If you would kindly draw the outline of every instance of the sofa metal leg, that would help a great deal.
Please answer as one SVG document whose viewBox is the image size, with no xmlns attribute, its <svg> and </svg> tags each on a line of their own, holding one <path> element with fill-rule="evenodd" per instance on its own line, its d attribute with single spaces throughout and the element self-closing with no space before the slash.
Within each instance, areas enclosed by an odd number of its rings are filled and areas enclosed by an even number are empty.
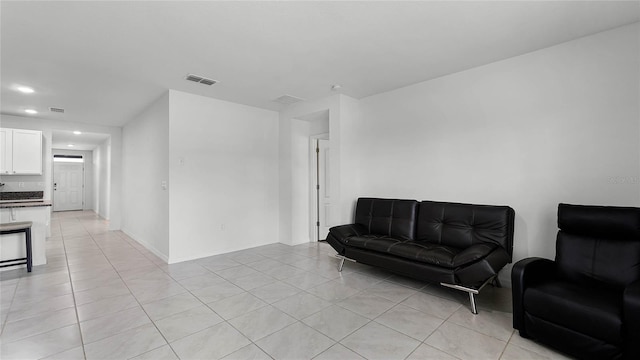
<svg viewBox="0 0 640 360">
<path fill-rule="evenodd" d="M 475 315 L 479 314 L 478 313 L 474 296 L 474 293 L 470 292 L 469 291 L 469 296 L 471 308 L 471 312 Z"/>
<path fill-rule="evenodd" d="M 338 270 L 340 272 L 342 271 L 345 260 L 347 260 L 352 262 L 356 262 L 355 260 L 351 259 L 339 254 L 336 254 L 335 257 L 339 259 L 341 259 L 341 261 L 339 265 Z"/>
<path fill-rule="evenodd" d="M 477 308 L 475 300 L 475 295 L 478 294 L 481 289 L 488 283 L 493 280 L 493 278 L 489 278 L 477 289 L 465 287 L 460 285 L 454 284 L 440 283 L 440 285 L 458 290 L 463 291 L 468 293 L 471 307 L 471 311 L 474 315 L 478 314 Z"/>
</svg>

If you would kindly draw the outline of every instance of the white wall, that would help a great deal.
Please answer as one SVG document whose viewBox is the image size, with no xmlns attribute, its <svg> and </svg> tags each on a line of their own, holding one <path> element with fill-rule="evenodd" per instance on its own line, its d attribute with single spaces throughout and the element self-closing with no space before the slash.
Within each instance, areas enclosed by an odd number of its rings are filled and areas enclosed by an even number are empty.
<svg viewBox="0 0 640 360">
<path fill-rule="evenodd" d="M 93 206 L 92 210 L 97 214 L 99 213 L 101 188 L 103 184 L 100 183 L 102 169 L 101 165 L 104 157 L 101 151 L 100 147 L 96 147 L 93 151 L 93 162 L 94 166 L 93 169 L 93 190 L 94 188 L 93 197 Z"/>
<path fill-rule="evenodd" d="M 102 198 L 100 202 L 100 215 L 110 220 L 110 230 L 120 229 L 121 209 L 121 127 L 114 127 L 47 119 L 40 119 L 36 117 L 22 117 L 2 114 L 0 118 L 0 126 L 10 128 L 29 129 L 43 131 L 44 165 L 44 173 L 41 179 L 43 183 L 45 199 L 50 200 L 52 195 L 52 154 L 51 143 L 53 130 L 78 130 L 84 132 L 110 134 L 110 139 L 97 149 L 98 153 L 94 153 L 94 165 L 104 167 L 103 175 L 109 179 L 109 184 L 100 183 L 96 184 L 94 177 L 94 185 L 99 185 L 93 188 Z M 94 198 L 94 207 L 98 205 Z M 23 177 L 26 181 L 30 181 L 27 177 Z M 5 176 L 1 179 L 4 183 Z M 97 163 L 95 159 L 101 159 Z M 102 149 L 103 154 L 99 156 Z"/>
<path fill-rule="evenodd" d="M 639 27 L 634 24 L 477 68 L 362 99 L 360 103 L 362 113 L 358 133 L 350 136 L 350 143 L 362 149 L 357 166 L 362 180 L 358 189 L 347 197 L 368 196 L 407 198 L 509 205 L 517 211 L 514 260 L 529 256 L 555 257 L 556 214 L 558 202 L 636 206 L 640 205 L 640 193 L 637 180 L 640 175 L 639 50 Z M 637 179 L 626 182 L 615 179 Z"/>
<path fill-rule="evenodd" d="M 327 112 L 327 117 L 325 118 L 317 119 L 310 121 L 309 120 L 310 125 L 309 134 L 312 135 L 322 135 L 326 133 L 327 137 L 330 131 L 329 119 L 329 115 Z"/>
<path fill-rule="evenodd" d="M 52 149 L 52 155 L 79 155 L 83 156 L 84 162 L 84 198 L 83 210 L 93 210 L 94 208 L 93 204 L 94 198 L 94 180 L 93 151 L 65 150 L 67 149 Z"/>
<path fill-rule="evenodd" d="M 331 176 L 333 182 L 338 184 L 335 206 L 339 209 L 337 216 L 332 220 L 335 225 L 353 222 L 357 197 L 363 184 L 359 168 L 364 160 L 369 161 L 365 150 L 360 145 L 362 116 L 359 101 L 350 97 L 342 96 L 340 105 L 339 122 L 331 123 L 331 152 L 338 152 L 338 158 L 331 160 L 337 162 L 336 166 L 331 165 L 333 172 L 337 167 L 338 178 Z"/>
<path fill-rule="evenodd" d="M 170 90 L 169 142 L 170 224 L 170 263 L 278 242 L 278 113 L 270 111 L 176 91 Z"/>
<path fill-rule="evenodd" d="M 312 241 L 310 230 L 310 218 L 309 214 L 311 206 L 309 193 L 311 192 L 310 185 L 310 157 L 309 155 L 310 147 L 309 143 L 311 127 L 311 123 L 307 121 L 295 119 L 291 119 L 291 147 L 296 150 L 292 152 L 291 159 L 296 179 L 292 183 L 292 193 L 295 194 L 292 203 L 292 216 L 290 220 L 292 234 L 295 234 L 290 244 L 294 244 Z"/>
<path fill-rule="evenodd" d="M 125 125 L 123 129 L 123 190 L 123 211 L 122 230 L 133 238 L 140 242 L 167 262 L 169 258 L 169 194 L 168 190 L 169 170 L 169 93 L 167 92 L 136 117 Z M 167 182 L 167 189 L 163 189 L 161 185 L 162 181 Z"/>
<path fill-rule="evenodd" d="M 112 147 L 111 143 L 111 139 L 107 139 L 94 150 L 94 158 L 95 170 L 94 174 L 95 180 L 94 210 L 100 217 L 111 221 L 111 193 L 113 180 L 111 174 L 111 151 Z"/>
</svg>

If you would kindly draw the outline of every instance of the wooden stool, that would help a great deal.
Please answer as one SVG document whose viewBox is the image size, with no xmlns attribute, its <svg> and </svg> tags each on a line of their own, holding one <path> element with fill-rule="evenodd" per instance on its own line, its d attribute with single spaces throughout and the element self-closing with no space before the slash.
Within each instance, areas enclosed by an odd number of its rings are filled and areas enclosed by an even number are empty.
<svg viewBox="0 0 640 360">
<path fill-rule="evenodd" d="M 24 232 L 26 240 L 26 258 L 19 258 L 0 261 L 0 267 L 6 267 L 25 264 L 27 265 L 27 271 L 30 272 L 32 271 L 32 254 L 31 233 L 32 221 L 27 221 L 25 222 L 4 223 L 0 224 L 0 235 L 10 234 Z"/>
</svg>

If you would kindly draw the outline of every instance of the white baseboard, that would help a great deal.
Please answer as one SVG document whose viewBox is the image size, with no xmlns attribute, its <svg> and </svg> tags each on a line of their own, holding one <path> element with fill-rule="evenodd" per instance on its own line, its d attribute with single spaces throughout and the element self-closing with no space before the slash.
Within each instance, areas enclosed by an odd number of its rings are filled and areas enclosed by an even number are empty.
<svg viewBox="0 0 640 360">
<path fill-rule="evenodd" d="M 143 246 L 148 250 L 161 259 L 166 262 L 169 263 L 169 257 L 161 252 L 153 246 L 151 245 L 147 242 L 141 239 L 137 236 L 131 232 L 125 229 L 121 229 L 120 231 L 121 231 L 129 237 Z"/>
<path fill-rule="evenodd" d="M 233 252 L 238 251 L 244 250 L 267 245 L 278 243 L 277 241 L 272 243 L 262 244 L 255 244 L 251 246 L 238 248 L 226 249 L 222 251 L 213 252 L 191 256 L 175 258 L 170 258 L 167 264 L 172 264 L 187 261 L 195 260 L 211 256 L 221 255 Z"/>
</svg>

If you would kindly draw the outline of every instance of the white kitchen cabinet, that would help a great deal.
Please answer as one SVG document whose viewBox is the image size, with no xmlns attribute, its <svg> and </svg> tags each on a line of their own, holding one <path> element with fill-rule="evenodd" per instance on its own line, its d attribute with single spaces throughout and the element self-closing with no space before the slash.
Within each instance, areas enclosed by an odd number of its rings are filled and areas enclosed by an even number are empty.
<svg viewBox="0 0 640 360">
<path fill-rule="evenodd" d="M 42 175 L 42 170 L 43 157 L 42 150 L 42 131 L 0 128 L 0 174 L 5 175 Z"/>
<path fill-rule="evenodd" d="M 12 158 L 12 129 L 0 128 L 0 174 L 7 174 L 13 171 Z"/>
</svg>

